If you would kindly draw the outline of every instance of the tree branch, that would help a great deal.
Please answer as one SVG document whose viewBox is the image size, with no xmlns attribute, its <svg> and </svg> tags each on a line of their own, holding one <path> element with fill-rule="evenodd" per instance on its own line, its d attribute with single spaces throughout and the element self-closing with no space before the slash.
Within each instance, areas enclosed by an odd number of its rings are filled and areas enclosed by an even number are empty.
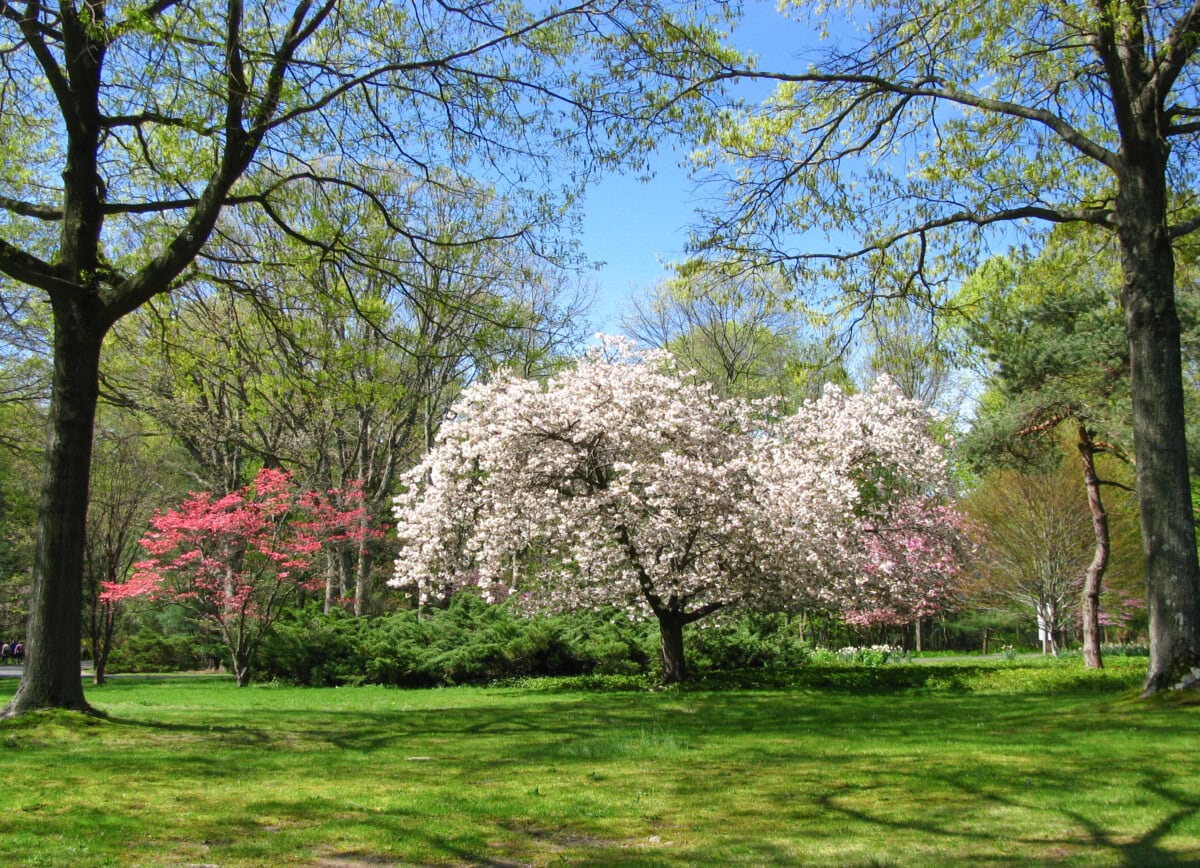
<svg viewBox="0 0 1200 868">
<path fill-rule="evenodd" d="M 51 222 L 62 220 L 63 212 L 61 208 L 26 202 L 0 195 L 0 209 L 22 216 L 29 217 Z"/>
<path fill-rule="evenodd" d="M 0 239 L 0 272 L 16 280 L 50 293 L 73 287 L 71 283 L 62 279 L 54 268 L 49 264 L 16 247 L 4 239 Z"/>
<path fill-rule="evenodd" d="M 1152 81 L 1152 86 L 1160 102 L 1164 101 L 1171 91 L 1180 75 L 1200 44 L 1200 0 L 1195 0 L 1177 20 L 1158 52 L 1156 66 Z"/>
<path fill-rule="evenodd" d="M 989 98 L 937 82 L 918 81 L 908 84 L 889 80 L 880 76 L 850 73 L 825 73 L 813 72 L 796 74 L 738 69 L 734 69 L 710 77 L 710 82 L 748 80 L 801 84 L 860 86 L 867 90 L 860 99 L 879 94 L 890 94 L 912 98 L 938 100 L 1038 123 L 1050 129 L 1063 141 L 1081 153 L 1115 171 L 1121 165 L 1119 156 L 1088 137 L 1054 113 L 1014 102 Z"/>
</svg>

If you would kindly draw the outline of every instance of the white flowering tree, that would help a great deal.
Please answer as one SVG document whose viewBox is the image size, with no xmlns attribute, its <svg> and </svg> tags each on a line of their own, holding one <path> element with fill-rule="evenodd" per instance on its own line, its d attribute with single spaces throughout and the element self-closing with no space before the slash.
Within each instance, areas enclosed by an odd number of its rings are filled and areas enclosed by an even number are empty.
<svg viewBox="0 0 1200 868">
<path fill-rule="evenodd" d="M 819 399 L 806 402 L 795 413 L 772 426 L 765 437 L 755 438 L 755 495 L 761 539 L 757 546 L 779 585 L 771 589 L 779 603 L 792 607 L 815 607 L 840 611 L 851 624 L 906 623 L 943 609 L 955 593 L 964 548 L 968 546 L 962 514 L 951 504 L 950 479 L 941 438 L 934 435 L 934 421 L 918 401 L 905 398 L 896 385 L 884 377 L 869 391 L 852 395 L 829 385 Z"/>
<path fill-rule="evenodd" d="M 865 395 L 847 396 L 835 388 L 786 419 L 771 419 L 769 405 L 724 398 L 678 374 L 667 352 L 634 350 L 628 343 L 606 338 L 601 347 L 546 383 L 504 376 L 467 388 L 426 459 L 408 473 L 394 509 L 401 548 L 392 585 L 419 588 L 423 601 L 472 583 L 494 598 L 518 591 L 531 605 L 553 610 L 611 604 L 656 617 L 661 629 L 664 683 L 684 680 L 683 626 L 733 604 L 767 608 L 822 605 L 853 613 L 887 612 L 898 619 L 936 605 L 955 574 L 956 514 L 938 504 L 945 489 L 945 465 L 925 414 L 886 384 Z"/>
</svg>

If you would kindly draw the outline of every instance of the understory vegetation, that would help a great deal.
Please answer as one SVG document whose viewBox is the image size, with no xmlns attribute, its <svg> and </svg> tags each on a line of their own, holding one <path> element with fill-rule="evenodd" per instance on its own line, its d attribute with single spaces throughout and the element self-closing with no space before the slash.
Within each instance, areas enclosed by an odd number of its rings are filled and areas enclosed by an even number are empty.
<svg viewBox="0 0 1200 868">
<path fill-rule="evenodd" d="M 654 679 L 659 669 L 659 633 L 652 620 L 632 620 L 619 611 L 602 609 L 531 617 L 510 604 L 488 604 L 470 591 L 456 594 L 445 608 L 400 611 L 373 618 L 356 618 L 338 609 L 324 614 L 316 607 L 290 610 L 275 626 L 260 650 L 257 679 L 301 686 L 324 687 L 370 684 L 410 687 L 482 684 L 515 679 L 568 676 L 636 676 L 635 680 Z M 950 654 L 952 660 L 967 656 L 964 650 L 913 652 L 903 630 L 883 628 L 869 634 L 846 625 L 837 618 L 742 612 L 685 631 L 686 650 L 696 675 L 772 670 L 785 680 L 793 670 L 807 665 L 856 663 L 871 666 Z M 166 635 L 147 624 L 116 648 L 109 663 L 111 672 L 171 672 L 229 668 L 222 646 L 193 634 Z M 1023 642 L 1020 629 L 997 630 L 991 645 L 991 656 L 1000 658 L 1034 650 Z M 938 639 L 976 639 L 968 623 L 949 621 Z M 1144 645 L 1104 645 L 1105 655 L 1146 657 Z"/>
</svg>

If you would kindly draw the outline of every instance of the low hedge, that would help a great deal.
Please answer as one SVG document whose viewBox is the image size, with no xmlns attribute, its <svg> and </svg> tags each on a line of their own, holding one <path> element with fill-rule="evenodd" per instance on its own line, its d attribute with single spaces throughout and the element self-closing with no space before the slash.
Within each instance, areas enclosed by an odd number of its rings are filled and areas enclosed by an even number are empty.
<svg viewBox="0 0 1200 868">
<path fill-rule="evenodd" d="M 445 608 L 423 612 L 405 611 L 370 620 L 354 618 L 343 613 L 297 612 L 280 621 L 260 649 L 256 677 L 302 685 L 329 686 L 366 683 L 405 686 L 427 686 L 485 682 L 531 676 L 609 675 L 645 673 L 654 666 L 657 635 L 652 625 L 631 622 L 615 613 L 584 613 L 556 616 L 526 617 L 507 606 L 489 604 L 467 594 L 459 594 Z"/>
</svg>

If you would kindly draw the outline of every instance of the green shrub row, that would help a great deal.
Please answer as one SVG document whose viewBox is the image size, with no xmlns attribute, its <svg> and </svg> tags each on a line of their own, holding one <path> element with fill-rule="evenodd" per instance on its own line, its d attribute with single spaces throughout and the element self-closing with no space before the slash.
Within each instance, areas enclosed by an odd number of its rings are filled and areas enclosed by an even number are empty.
<svg viewBox="0 0 1200 868">
<path fill-rule="evenodd" d="M 508 605 L 491 605 L 468 593 L 457 595 L 446 608 L 398 612 L 375 618 L 355 618 L 339 610 L 326 615 L 314 608 L 291 612 L 277 624 L 261 648 L 254 671 L 254 679 L 315 686 L 374 684 L 420 687 L 563 676 L 625 676 L 637 678 L 658 673 L 659 638 L 655 621 L 632 621 L 618 611 L 588 611 L 552 616 L 528 617 Z M 907 658 L 898 646 L 863 644 L 832 650 L 811 647 L 812 629 L 805 638 L 798 620 L 782 614 L 730 613 L 689 626 L 685 631 L 685 655 L 693 676 L 771 670 L 784 673 L 808 665 L 881 665 Z M 165 671 L 209 668 L 220 659 L 222 649 L 194 634 L 165 636 L 147 627 L 124 641 L 113 653 L 109 672 Z M 1145 654 L 1144 649 L 1136 646 L 1104 646 L 1105 657 Z"/>
<path fill-rule="evenodd" d="M 590 611 L 550 616 L 528 617 L 505 605 L 490 605 L 469 594 L 459 594 L 444 608 L 421 613 L 406 611 L 370 620 L 352 618 L 342 613 L 297 612 L 279 624 L 261 649 L 256 670 L 258 678 L 302 685 L 326 686 L 368 683 L 405 686 L 428 686 L 486 682 L 548 676 L 641 676 L 658 671 L 659 637 L 656 621 L 631 621 L 619 611 Z M 709 624 L 696 625 L 685 631 L 685 651 L 689 668 L 696 673 L 794 667 L 805 663 L 811 652 L 786 617 L 745 613 Z"/>
<path fill-rule="evenodd" d="M 616 613 L 584 613 L 552 617 L 525 618 L 507 606 L 487 604 L 468 594 L 460 594 L 445 608 L 419 614 L 410 610 L 368 620 L 336 613 L 301 612 L 280 622 L 260 650 L 255 677 L 302 685 L 329 686 L 366 683 L 405 686 L 427 686 L 485 682 L 529 676 L 644 673 L 654 666 L 657 637 L 646 623 L 633 623 Z"/>
<path fill-rule="evenodd" d="M 355 618 L 339 610 L 325 614 L 314 608 L 292 611 L 276 624 L 260 649 L 254 670 L 256 679 L 317 686 L 364 684 L 424 686 L 487 682 L 545 676 L 614 675 L 640 676 L 658 672 L 659 636 L 656 621 L 633 621 L 618 611 L 584 611 L 553 616 L 529 617 L 506 605 L 490 605 L 469 594 L 459 594 L 444 608 L 423 612 L 403 611 L 372 619 Z M 805 663 L 811 653 L 793 623 L 783 616 L 740 613 L 694 625 L 684 631 L 688 666 L 695 673 L 794 667 Z M 147 626 L 123 641 L 112 653 L 109 672 L 177 671 L 215 667 L 225 652 L 195 634 L 164 635 Z"/>
<path fill-rule="evenodd" d="M 107 664 L 109 672 L 135 672 L 188 671 L 211 667 L 214 659 L 208 646 L 201 647 L 194 636 L 186 635 L 165 636 L 146 625 L 138 632 L 127 637 L 113 649 Z"/>
</svg>

